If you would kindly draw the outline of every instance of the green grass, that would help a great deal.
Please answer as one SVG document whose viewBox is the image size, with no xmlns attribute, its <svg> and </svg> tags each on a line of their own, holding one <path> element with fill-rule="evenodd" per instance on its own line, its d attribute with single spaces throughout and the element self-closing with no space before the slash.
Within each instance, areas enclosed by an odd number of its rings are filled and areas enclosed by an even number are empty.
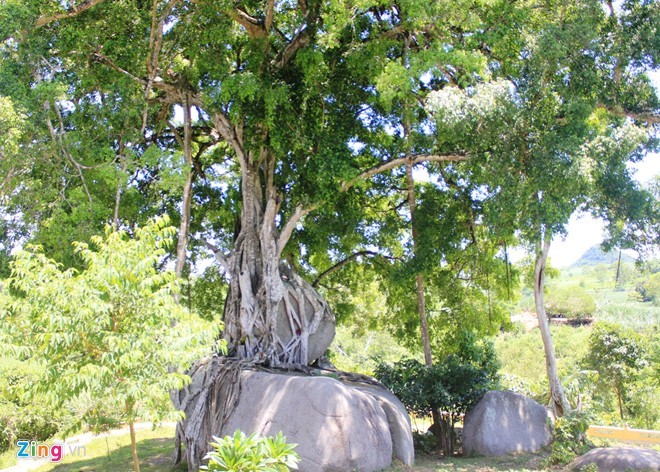
<svg viewBox="0 0 660 472">
<path fill-rule="evenodd" d="M 417 455 L 414 467 L 407 467 L 396 463 L 386 471 L 393 472 L 426 472 L 459 471 L 474 472 L 541 470 L 548 453 L 542 451 L 536 454 L 520 454 L 502 457 L 487 457 L 442 459 L 431 455 Z M 39 472 L 51 471 L 58 472 L 90 472 L 94 471 L 113 472 L 128 472 L 132 470 L 132 460 L 129 434 L 101 437 L 92 441 L 86 445 L 86 457 L 66 456 L 62 464 L 48 464 L 36 470 Z M 171 463 L 174 430 L 173 426 L 153 430 L 137 432 L 140 467 L 142 472 L 164 472 L 185 471 L 187 468 L 172 468 Z"/>
<path fill-rule="evenodd" d="M 417 455 L 414 467 L 406 467 L 399 463 L 385 470 L 389 472 L 438 472 L 451 471 L 472 472 L 513 471 L 547 470 L 544 464 L 549 453 L 542 451 L 536 454 L 518 454 L 500 457 L 479 457 L 467 458 L 457 457 L 450 459 L 442 459 L 429 455 Z"/>
<path fill-rule="evenodd" d="M 0 470 L 10 467 L 14 466 L 16 463 L 16 449 L 8 449 L 10 450 L 4 452 L 4 453 L 0 454 Z"/>
<path fill-rule="evenodd" d="M 61 464 L 47 464 L 36 470 L 40 472 L 53 471 L 57 472 L 72 471 L 80 471 L 127 472 L 133 470 L 132 457 L 129 434 L 127 434 L 98 438 L 85 445 L 86 451 L 85 457 L 79 457 L 75 455 L 66 455 Z M 154 430 L 136 431 L 137 447 L 141 472 L 163 472 L 188 469 L 173 468 L 171 464 L 173 448 L 174 427 L 165 427 Z"/>
</svg>

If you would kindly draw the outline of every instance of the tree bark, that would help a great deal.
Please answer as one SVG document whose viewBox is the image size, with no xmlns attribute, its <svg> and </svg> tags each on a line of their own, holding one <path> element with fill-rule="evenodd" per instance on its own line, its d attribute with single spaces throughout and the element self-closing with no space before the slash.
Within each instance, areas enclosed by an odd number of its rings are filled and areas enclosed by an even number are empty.
<svg viewBox="0 0 660 472">
<path fill-rule="evenodd" d="M 431 367 L 433 363 L 430 341 L 428 322 L 425 309 L 424 283 L 422 273 L 416 274 L 416 285 L 417 305 L 418 313 L 420 318 L 421 332 L 421 336 L 426 366 Z M 406 172 L 408 188 L 408 200 L 411 220 L 413 247 L 413 251 L 416 255 L 419 242 L 419 237 L 415 222 L 416 200 L 414 184 L 414 179 L 412 173 L 412 165 L 410 162 L 406 168 Z"/>
<path fill-rule="evenodd" d="M 276 223 L 280 202 L 273 189 L 264 203 L 262 195 L 262 188 L 258 170 L 251 169 L 243 174 L 242 189 L 243 204 L 240 217 L 241 226 L 228 262 L 230 281 L 224 313 L 225 337 L 235 356 L 242 359 L 266 360 L 273 365 L 282 364 L 308 364 L 309 339 L 318 329 L 323 319 L 334 318 L 327 304 L 311 285 L 305 282 L 290 268 L 284 266 L 281 260 L 282 251 L 288 240 L 295 224 L 288 224 L 299 220 L 304 212 L 296 210 L 287 224 L 283 225 L 281 232 L 277 230 Z M 291 334 L 284 337 L 283 332 Z"/>
<path fill-rule="evenodd" d="M 544 305 L 544 296 L 545 274 L 546 264 L 551 242 L 552 236 L 550 232 L 546 232 L 542 237 L 536 256 L 534 275 L 534 296 L 537 315 L 538 320 L 545 352 L 546 366 L 550 389 L 551 397 L 551 405 L 556 416 L 559 418 L 570 411 L 570 406 L 566 398 L 560 381 L 557 373 L 557 369 L 554 348 L 549 328 L 549 324 Z"/>
<path fill-rule="evenodd" d="M 191 214 L 192 188 L 193 179 L 192 162 L 192 151 L 191 147 L 192 133 L 190 102 L 188 94 L 186 94 L 183 110 L 184 112 L 184 131 L 183 142 L 184 172 L 186 179 L 184 184 L 182 201 L 181 220 L 177 244 L 177 255 L 175 267 L 175 273 L 177 277 L 181 279 L 186 260 L 186 251 L 188 239 Z"/>
<path fill-rule="evenodd" d="M 127 400 L 125 404 L 126 410 L 129 420 L 128 422 L 130 434 L 132 455 L 134 472 L 140 472 L 139 460 L 138 459 L 136 444 L 136 438 L 134 426 L 133 411 L 133 403 Z"/>
</svg>

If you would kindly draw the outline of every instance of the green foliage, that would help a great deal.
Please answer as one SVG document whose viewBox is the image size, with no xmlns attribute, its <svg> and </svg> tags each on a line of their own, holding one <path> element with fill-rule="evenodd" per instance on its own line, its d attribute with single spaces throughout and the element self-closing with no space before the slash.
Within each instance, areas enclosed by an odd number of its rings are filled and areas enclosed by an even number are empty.
<svg viewBox="0 0 660 472">
<path fill-rule="evenodd" d="M 584 364 L 588 367 L 599 372 L 599 384 L 615 393 L 618 401 L 619 411 L 622 421 L 624 418 L 625 406 L 629 398 L 629 389 L 638 377 L 642 369 L 648 365 L 646 354 L 641 338 L 638 334 L 631 330 L 618 325 L 603 323 L 597 323 L 592 332 L 589 339 L 589 351 L 584 359 Z"/>
<path fill-rule="evenodd" d="M 563 286 L 551 289 L 546 297 L 546 309 L 548 314 L 555 316 L 562 316 L 573 319 L 579 319 L 592 316 L 596 310 L 596 302 L 594 297 L 588 292 L 580 286 L 575 285 L 573 286 Z"/>
<path fill-rule="evenodd" d="M 181 303 L 188 304 L 192 311 L 202 318 L 209 321 L 221 319 L 227 290 L 227 282 L 220 270 L 217 266 L 209 266 L 202 274 L 192 277 L 188 282 L 188 290 L 183 293 L 185 300 Z"/>
<path fill-rule="evenodd" d="M 42 403 L 43 395 L 30 399 L 23 395 L 23 387 L 37 381 L 40 369 L 32 362 L 23 362 L 7 358 L 0 358 L 0 453 L 10 449 L 20 439 L 32 439 L 40 441 L 45 441 L 58 431 L 64 422 L 61 412 L 50 409 Z"/>
<path fill-rule="evenodd" d="M 183 387 L 190 379 L 179 371 L 212 349 L 218 332 L 216 326 L 205 324 L 175 302 L 173 296 L 179 289 L 173 272 L 159 272 L 156 267 L 165 254 L 174 232 L 164 217 L 136 230 L 134 238 L 108 228 L 104 237 L 92 237 L 93 247 L 82 243 L 76 244 L 76 251 L 85 262 L 85 269 L 78 271 L 73 269 L 63 270 L 37 248 L 31 247 L 17 254 L 12 266 L 12 276 L 8 282 L 15 295 L 1 313 L 2 332 L 13 342 L 13 351 L 33 360 L 43 367 L 43 371 L 26 393 L 30 395 L 41 394 L 50 408 L 57 409 L 78 398 L 87 398 L 89 409 L 80 413 L 79 421 L 93 421 L 107 399 L 111 399 L 124 420 L 133 421 L 137 415 L 157 419 L 172 414 L 168 391 Z"/>
<path fill-rule="evenodd" d="M 336 328 L 336 335 L 330 348 L 329 359 L 340 370 L 361 373 L 367 375 L 373 375 L 378 363 L 394 363 L 405 357 L 412 357 L 411 351 L 400 345 L 398 341 L 386 332 L 382 331 L 369 330 L 362 332 L 355 327 L 341 325 Z"/>
<path fill-rule="evenodd" d="M 438 439 L 432 432 L 428 431 L 424 432 L 416 430 L 413 430 L 412 434 L 413 438 L 413 443 L 415 451 L 417 451 L 423 454 L 433 454 L 438 448 Z"/>
<path fill-rule="evenodd" d="M 660 272 L 651 274 L 644 280 L 637 283 L 635 290 L 642 302 L 649 302 L 656 306 L 660 306 Z"/>
<path fill-rule="evenodd" d="M 497 372 L 499 365 L 491 343 L 485 342 L 481 344 L 473 344 L 459 353 L 446 356 L 442 362 L 429 367 L 414 359 L 404 359 L 391 365 L 379 364 L 374 375 L 399 398 L 410 413 L 420 417 L 432 416 L 440 424 L 434 424 L 431 429 L 442 442 L 445 454 L 451 456 L 455 437 L 454 425 L 469 408 L 473 404 L 480 399 L 487 390 L 497 388 L 499 379 Z"/>
<path fill-rule="evenodd" d="M 587 437 L 586 433 L 593 418 L 588 414 L 576 411 L 573 411 L 568 414 L 556 420 L 554 424 L 552 451 L 550 458 L 551 465 L 565 465 L 571 462 L 575 457 L 586 453 L 590 449 L 594 447 Z"/>
<path fill-rule="evenodd" d="M 274 438 L 268 437 L 261 437 L 255 433 L 247 436 L 238 429 L 232 437 L 228 436 L 221 438 L 213 437 L 214 441 L 209 444 L 215 449 L 208 453 L 205 458 L 209 460 L 208 466 L 202 466 L 201 470 L 216 471 L 245 472 L 287 472 L 291 469 L 297 469 L 297 465 L 300 459 L 298 454 L 294 450 L 297 444 L 287 444 L 286 439 L 280 431 Z"/>
</svg>

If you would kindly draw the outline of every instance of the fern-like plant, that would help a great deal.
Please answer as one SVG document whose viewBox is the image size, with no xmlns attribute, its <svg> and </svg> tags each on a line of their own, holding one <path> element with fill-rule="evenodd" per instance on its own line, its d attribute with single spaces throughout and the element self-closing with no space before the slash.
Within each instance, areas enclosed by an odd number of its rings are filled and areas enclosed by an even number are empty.
<svg viewBox="0 0 660 472">
<path fill-rule="evenodd" d="M 297 469 L 297 465 L 300 459 L 298 454 L 293 450 L 298 444 L 287 444 L 286 439 L 280 431 L 274 438 L 268 437 L 262 437 L 255 433 L 247 436 L 241 430 L 236 430 L 233 436 L 226 436 L 222 439 L 215 437 L 210 444 L 214 449 L 204 457 L 209 460 L 208 465 L 200 469 L 212 472 L 220 471 L 233 472 L 288 472 L 292 469 Z"/>
</svg>

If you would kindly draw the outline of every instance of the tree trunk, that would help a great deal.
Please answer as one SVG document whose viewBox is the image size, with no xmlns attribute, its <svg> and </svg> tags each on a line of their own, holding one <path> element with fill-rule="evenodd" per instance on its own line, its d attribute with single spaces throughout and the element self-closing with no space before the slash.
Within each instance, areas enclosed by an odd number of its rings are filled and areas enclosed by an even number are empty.
<svg viewBox="0 0 660 472">
<path fill-rule="evenodd" d="M 140 472 L 140 468 L 138 458 L 136 444 L 136 439 L 134 426 L 133 411 L 133 405 L 128 399 L 125 404 L 126 408 L 126 412 L 129 418 L 129 422 L 128 420 L 130 434 L 133 463 L 134 472 Z"/>
<path fill-rule="evenodd" d="M 184 184 L 181 215 L 181 220 L 177 244 L 177 255 L 175 267 L 175 271 L 177 278 L 181 278 L 186 260 L 186 254 L 191 214 L 192 188 L 193 177 L 192 164 L 192 151 L 191 147 L 192 133 L 191 112 L 190 108 L 189 97 L 187 96 L 183 107 L 184 115 L 184 128 L 183 145 L 184 167 L 184 173 L 186 180 Z"/>
<path fill-rule="evenodd" d="M 266 360 L 273 365 L 282 364 L 306 364 L 311 361 L 309 349 L 310 336 L 315 334 L 324 320 L 332 322 L 332 332 L 327 336 L 334 337 L 334 318 L 328 305 L 312 286 L 304 281 L 281 261 L 281 254 L 289 236 L 284 229 L 281 235 L 276 228 L 276 217 L 279 206 L 279 198 L 273 193 L 263 204 L 262 189 L 256 170 L 243 174 L 242 190 L 243 204 L 241 215 L 241 226 L 230 258 L 226 261 L 230 282 L 224 311 L 225 337 L 235 356 L 242 359 Z"/>
<path fill-rule="evenodd" d="M 552 235 L 548 232 L 542 238 L 541 249 L 537 251 L 535 264 L 534 279 L 534 296 L 537 315 L 545 352 L 546 366 L 550 389 L 551 397 L 551 402 L 555 415 L 559 418 L 570 411 L 570 406 L 565 396 L 557 373 L 557 369 L 553 343 L 551 337 L 548 320 L 544 305 L 544 295 L 545 273 L 546 263 L 550 247 L 551 239 Z"/>
<path fill-rule="evenodd" d="M 428 324 L 425 308 L 424 283 L 422 273 L 417 273 L 416 278 L 417 310 L 420 318 L 421 336 L 426 366 L 430 367 L 433 364 Z M 412 164 L 407 164 L 406 171 L 408 190 L 408 200 L 411 220 L 413 247 L 413 251 L 416 255 L 418 244 L 418 232 L 415 225 L 415 219 L 416 201 L 414 183 L 412 172 Z"/>
<path fill-rule="evenodd" d="M 617 397 L 620 416 L 621 420 L 624 420 L 623 398 L 623 393 L 622 389 L 617 387 L 615 389 Z"/>
</svg>

